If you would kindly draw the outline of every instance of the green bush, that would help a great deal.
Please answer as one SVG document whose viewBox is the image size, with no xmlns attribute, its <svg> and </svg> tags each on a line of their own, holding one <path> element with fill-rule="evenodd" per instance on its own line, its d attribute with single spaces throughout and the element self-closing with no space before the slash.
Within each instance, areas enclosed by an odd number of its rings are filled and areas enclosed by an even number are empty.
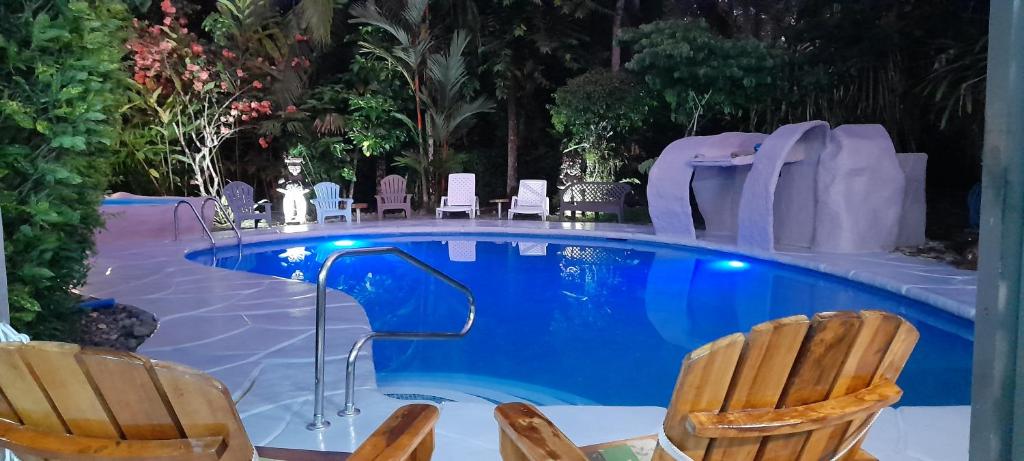
<svg viewBox="0 0 1024 461">
<path fill-rule="evenodd" d="M 107 183 L 112 145 L 117 142 L 120 107 L 125 104 L 124 71 L 121 63 L 125 33 L 129 30 L 126 7 L 117 0 L 51 0 L 32 2 L 13 1 L 0 3 L 0 83 L 0 206 L 2 210 L 13 324 L 38 339 L 64 338 L 73 333 L 62 320 L 73 314 L 75 298 L 70 290 L 84 283 L 88 270 L 87 259 L 94 246 L 94 231 L 103 224 L 98 209 Z"/>
<path fill-rule="evenodd" d="M 625 67 L 644 77 L 650 87 L 661 94 L 670 105 L 675 120 L 686 125 L 688 134 L 695 134 L 704 118 L 725 118 L 740 122 L 738 128 L 751 128 L 757 125 L 757 117 L 763 108 L 771 107 L 787 85 L 788 56 L 786 52 L 753 39 L 731 39 L 715 35 L 705 23 L 685 20 L 665 20 L 651 23 L 623 31 L 620 41 L 635 53 Z"/>
<path fill-rule="evenodd" d="M 555 104 L 550 107 L 554 128 L 567 137 L 566 156 L 581 155 L 583 162 L 582 176 L 587 180 L 613 181 L 618 168 L 624 164 L 628 149 L 635 135 L 645 125 L 654 102 L 643 82 L 624 72 L 615 73 L 602 69 L 595 69 L 573 79 L 555 92 Z"/>
</svg>

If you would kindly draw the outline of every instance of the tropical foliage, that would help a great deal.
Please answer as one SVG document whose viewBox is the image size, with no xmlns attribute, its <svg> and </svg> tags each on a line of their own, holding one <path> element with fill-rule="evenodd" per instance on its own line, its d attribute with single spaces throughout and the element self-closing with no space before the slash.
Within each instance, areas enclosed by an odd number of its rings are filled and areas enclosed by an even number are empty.
<svg viewBox="0 0 1024 461">
<path fill-rule="evenodd" d="M 0 6 L 0 81 L 5 82 L 0 97 L 0 202 L 4 226 L 12 317 L 16 328 L 24 329 L 38 339 L 59 338 L 73 334 L 59 318 L 73 315 L 75 298 L 70 291 L 84 282 L 88 270 L 87 257 L 93 249 L 93 235 L 103 224 L 98 208 L 107 183 L 114 146 L 120 139 L 119 110 L 129 101 L 121 64 L 129 18 L 122 2 L 111 0 L 52 0 L 32 2 L 3 2 Z"/>
<path fill-rule="evenodd" d="M 733 124 L 749 129 L 757 127 L 757 116 L 769 107 L 777 107 L 782 93 L 788 83 L 785 79 L 786 58 L 783 51 L 752 39 L 731 39 L 718 36 L 702 21 L 670 20 L 646 24 L 636 29 L 624 31 L 620 40 L 634 50 L 634 55 L 625 67 L 644 78 L 651 88 L 660 93 L 672 108 L 672 117 L 685 126 L 687 135 L 697 134 L 705 119 L 723 118 L 732 120 Z"/>
<path fill-rule="evenodd" d="M 566 135 L 565 155 L 562 177 L 564 184 L 577 180 L 600 181 L 614 181 L 619 168 L 623 165 L 638 133 L 648 120 L 650 111 L 655 102 L 650 95 L 650 91 L 642 81 L 624 73 L 598 69 L 571 80 L 555 93 L 555 104 L 551 107 L 552 123 L 555 129 Z"/>
</svg>

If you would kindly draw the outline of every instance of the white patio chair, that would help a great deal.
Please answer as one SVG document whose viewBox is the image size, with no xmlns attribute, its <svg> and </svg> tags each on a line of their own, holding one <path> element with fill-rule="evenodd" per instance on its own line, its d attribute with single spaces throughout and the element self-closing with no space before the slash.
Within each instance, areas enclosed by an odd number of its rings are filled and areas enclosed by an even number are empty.
<svg viewBox="0 0 1024 461">
<path fill-rule="evenodd" d="M 223 192 L 233 215 L 236 226 L 240 229 L 243 221 L 251 219 L 254 221 L 254 228 L 258 228 L 258 225 L 261 220 L 267 222 L 267 227 L 271 227 L 271 204 L 267 201 L 254 202 L 254 190 L 252 186 L 240 181 L 233 181 L 224 186 Z M 256 208 L 261 205 L 264 207 L 264 212 L 259 212 Z"/>
<path fill-rule="evenodd" d="M 382 220 L 384 216 L 384 212 L 388 210 L 403 210 L 407 219 L 411 217 L 411 200 L 412 194 L 406 194 L 406 179 L 398 175 L 389 175 L 382 179 L 380 185 L 380 194 L 375 196 L 377 203 L 377 209 L 378 219 Z"/>
<path fill-rule="evenodd" d="M 340 217 L 344 217 L 347 223 L 352 224 L 352 212 L 353 198 L 340 198 L 340 185 L 330 182 L 320 182 L 313 187 L 317 198 L 309 200 L 314 204 L 317 214 L 317 219 L 319 224 L 324 224 L 326 218 L 335 216 Z"/>
<path fill-rule="evenodd" d="M 440 220 L 445 212 L 467 212 L 472 220 L 479 215 L 479 199 L 476 195 L 475 190 L 475 174 L 467 173 L 457 173 L 448 175 L 448 195 L 441 197 L 440 205 L 436 210 L 436 218 Z"/>
<path fill-rule="evenodd" d="M 521 180 L 519 186 L 518 194 L 512 197 L 508 214 L 508 220 L 512 220 L 515 214 L 535 214 L 540 215 L 541 219 L 545 221 L 550 212 L 549 198 L 546 196 L 547 190 L 547 180 Z"/>
</svg>

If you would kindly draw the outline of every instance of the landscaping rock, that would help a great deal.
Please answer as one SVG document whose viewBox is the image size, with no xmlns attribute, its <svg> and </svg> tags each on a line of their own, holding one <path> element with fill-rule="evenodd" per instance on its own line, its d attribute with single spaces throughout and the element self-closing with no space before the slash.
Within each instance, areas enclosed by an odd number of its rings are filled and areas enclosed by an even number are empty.
<svg viewBox="0 0 1024 461">
<path fill-rule="evenodd" d="M 134 352 L 157 328 L 157 319 L 150 313 L 136 307 L 117 303 L 114 307 L 92 310 L 82 317 L 80 336 L 78 343 L 84 346 L 112 348 L 118 350 Z"/>
</svg>

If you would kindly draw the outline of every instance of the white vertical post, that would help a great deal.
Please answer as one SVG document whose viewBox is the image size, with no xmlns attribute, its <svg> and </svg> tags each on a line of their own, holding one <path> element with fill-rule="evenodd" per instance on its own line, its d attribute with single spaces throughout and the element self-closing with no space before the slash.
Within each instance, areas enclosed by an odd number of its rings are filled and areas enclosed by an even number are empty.
<svg viewBox="0 0 1024 461">
<path fill-rule="evenodd" d="M 8 291 L 6 271 L 6 264 L 4 248 L 3 228 L 2 219 L 2 213 L 0 213 L 0 323 L 10 323 L 10 313 L 8 295 Z"/>
</svg>

